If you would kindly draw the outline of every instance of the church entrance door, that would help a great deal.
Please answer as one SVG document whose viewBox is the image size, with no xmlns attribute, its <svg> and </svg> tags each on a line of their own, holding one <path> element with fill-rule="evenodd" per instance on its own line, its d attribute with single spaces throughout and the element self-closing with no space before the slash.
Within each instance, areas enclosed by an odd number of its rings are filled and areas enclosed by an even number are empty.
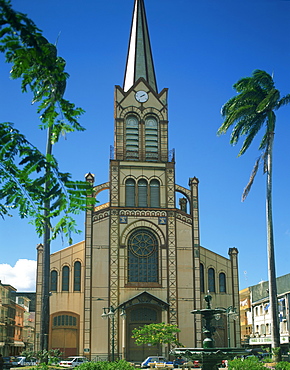
<svg viewBox="0 0 290 370">
<path fill-rule="evenodd" d="M 156 323 L 160 322 L 161 316 L 161 309 L 156 307 L 152 305 L 147 305 L 149 306 L 135 307 L 127 311 L 127 349 L 126 360 L 134 362 L 142 362 L 149 356 L 162 355 L 162 349 L 160 345 L 153 346 L 148 344 L 138 345 L 136 344 L 135 339 L 132 338 L 132 330 L 152 323 Z"/>
</svg>

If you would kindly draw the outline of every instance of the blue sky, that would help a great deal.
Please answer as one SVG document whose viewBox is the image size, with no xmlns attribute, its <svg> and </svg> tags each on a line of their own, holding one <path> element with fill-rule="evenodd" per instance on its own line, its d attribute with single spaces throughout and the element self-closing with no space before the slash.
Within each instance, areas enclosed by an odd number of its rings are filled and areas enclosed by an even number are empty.
<svg viewBox="0 0 290 370">
<path fill-rule="evenodd" d="M 265 177 L 260 171 L 246 201 L 242 204 L 241 195 L 258 154 L 259 136 L 245 155 L 237 159 L 240 144 L 233 148 L 229 144 L 229 135 L 217 137 L 216 132 L 222 121 L 219 108 L 235 93 L 231 86 L 241 77 L 249 76 L 254 69 L 262 69 L 274 74 L 276 85 L 283 95 L 290 93 L 290 1 L 276 0 L 222 0 L 218 1 L 210 0 L 145 0 L 146 9 L 159 92 L 165 87 L 169 88 L 169 148 L 176 150 L 176 183 L 187 187 L 189 178 L 196 176 L 200 181 L 199 194 L 201 245 L 227 257 L 228 247 L 237 247 L 239 251 L 240 289 L 267 279 L 265 204 Z M 43 32 L 44 36 L 52 43 L 58 42 L 59 55 L 65 59 L 70 76 L 65 97 L 87 111 L 80 120 L 87 130 L 83 133 L 72 133 L 61 139 L 54 149 L 62 171 L 70 171 L 75 179 L 83 179 L 87 171 L 96 174 L 96 184 L 108 181 L 109 154 L 113 139 L 114 121 L 113 117 L 114 85 L 122 85 L 124 73 L 133 5 L 133 0 L 87 1 L 49 0 L 12 0 L 13 8 L 27 14 Z M 289 273 L 290 218 L 290 148 L 289 144 L 290 130 L 289 120 L 290 105 L 278 111 L 274 148 L 273 204 L 277 276 Z M 13 284 L 21 290 L 33 290 L 33 282 L 23 286 L 25 263 L 16 264 L 18 260 L 27 260 L 31 270 L 31 261 L 36 260 L 36 245 L 40 242 L 28 220 L 21 220 L 15 215 L 0 222 L 1 243 L 0 276 L 2 282 Z M 11 121 L 33 143 L 44 149 L 46 133 L 38 129 L 39 123 L 35 107 L 30 104 L 31 94 L 21 94 L 19 81 L 10 81 L 9 76 L 10 65 L 5 64 L 3 54 L 0 58 L 0 122 Z M 52 253 L 67 246 L 67 241 L 59 239 L 52 243 Z M 77 217 L 79 228 L 83 229 L 84 217 Z M 83 240 L 82 235 L 74 235 L 74 243 Z"/>
</svg>

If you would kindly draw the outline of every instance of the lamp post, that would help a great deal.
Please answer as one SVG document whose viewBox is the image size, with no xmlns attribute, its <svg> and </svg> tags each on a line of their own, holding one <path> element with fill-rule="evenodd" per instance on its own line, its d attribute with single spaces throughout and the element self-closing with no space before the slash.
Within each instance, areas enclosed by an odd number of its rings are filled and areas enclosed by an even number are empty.
<svg viewBox="0 0 290 370">
<path fill-rule="evenodd" d="M 103 308 L 103 312 L 101 316 L 103 319 L 107 319 L 108 317 L 111 321 L 111 334 L 112 334 L 111 338 L 112 358 L 113 363 L 115 360 L 115 313 L 121 308 L 119 307 L 115 308 L 112 306 L 109 307 L 107 307 Z M 126 315 L 124 310 L 123 307 L 120 316 L 122 316 L 123 319 L 125 319 L 125 315 Z M 124 343 L 123 346 L 124 348 Z"/>
</svg>

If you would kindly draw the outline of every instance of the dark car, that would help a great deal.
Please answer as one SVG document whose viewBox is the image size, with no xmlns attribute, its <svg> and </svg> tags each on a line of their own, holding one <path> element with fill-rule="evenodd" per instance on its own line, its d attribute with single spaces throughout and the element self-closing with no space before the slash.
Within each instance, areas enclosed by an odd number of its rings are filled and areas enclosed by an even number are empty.
<svg viewBox="0 0 290 370">
<path fill-rule="evenodd" d="M 13 357 L 9 356 L 3 356 L 4 363 L 3 366 L 4 369 L 10 369 L 12 367 L 12 363 Z"/>
</svg>

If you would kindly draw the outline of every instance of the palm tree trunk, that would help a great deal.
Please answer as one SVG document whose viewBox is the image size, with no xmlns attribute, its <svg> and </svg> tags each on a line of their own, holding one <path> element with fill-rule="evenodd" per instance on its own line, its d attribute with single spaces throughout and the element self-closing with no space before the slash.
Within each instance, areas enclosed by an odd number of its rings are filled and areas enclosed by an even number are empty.
<svg viewBox="0 0 290 370">
<path fill-rule="evenodd" d="M 44 351 L 48 351 L 49 339 L 49 320 L 50 316 L 49 301 L 49 291 L 50 269 L 50 221 L 49 217 L 50 207 L 50 200 L 47 198 L 44 203 L 44 223 L 43 246 L 43 263 L 42 280 L 43 286 L 42 286 L 41 309 L 40 336 L 40 350 Z M 48 129 L 47 138 L 46 155 L 51 155 L 52 153 L 51 134 L 52 130 L 50 126 Z M 50 169 L 46 167 L 46 179 L 44 189 L 46 196 L 49 191 L 50 182 L 49 181 L 49 175 Z"/>
<path fill-rule="evenodd" d="M 271 318 L 271 335 L 272 349 L 280 347 L 280 338 L 279 329 L 278 312 L 277 295 L 276 272 L 275 266 L 274 245 L 273 221 L 272 216 L 272 163 L 273 147 L 274 133 L 270 131 L 269 138 L 267 154 L 267 183 L 266 206 L 267 230 L 267 242 L 268 264 L 269 293 L 270 312 Z"/>
</svg>

